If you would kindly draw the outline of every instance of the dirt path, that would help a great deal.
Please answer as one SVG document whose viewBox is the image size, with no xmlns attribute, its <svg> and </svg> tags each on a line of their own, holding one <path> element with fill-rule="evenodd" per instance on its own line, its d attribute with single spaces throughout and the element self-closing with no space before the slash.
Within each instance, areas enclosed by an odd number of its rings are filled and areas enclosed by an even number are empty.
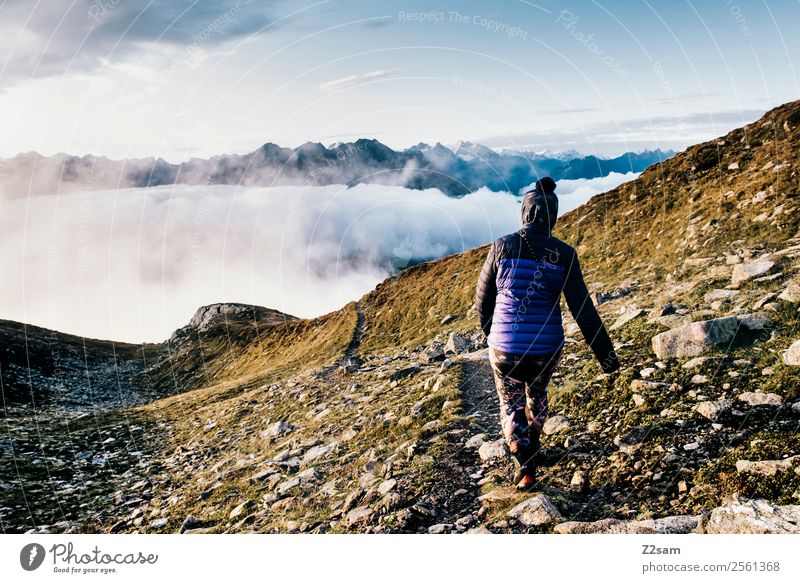
<svg viewBox="0 0 800 583">
<path fill-rule="evenodd" d="M 476 426 L 482 431 L 492 435 L 499 432 L 499 408 L 492 370 L 488 358 L 488 348 L 472 353 L 466 354 L 460 359 L 463 373 L 461 387 L 465 405 L 465 414 L 474 418 Z"/>
<path fill-rule="evenodd" d="M 365 315 L 359 300 L 355 304 L 355 309 L 357 317 L 357 321 L 352 338 L 346 350 L 344 355 L 340 360 L 340 364 L 342 363 L 346 364 L 350 359 L 354 358 L 360 346 L 365 327 Z"/>
<path fill-rule="evenodd" d="M 327 378 L 340 368 L 345 367 L 353 363 L 360 346 L 365 328 L 365 316 L 360 301 L 354 302 L 357 319 L 356 325 L 353 331 L 353 335 L 343 355 L 337 361 L 321 370 L 315 374 L 316 378 L 321 379 Z"/>
</svg>

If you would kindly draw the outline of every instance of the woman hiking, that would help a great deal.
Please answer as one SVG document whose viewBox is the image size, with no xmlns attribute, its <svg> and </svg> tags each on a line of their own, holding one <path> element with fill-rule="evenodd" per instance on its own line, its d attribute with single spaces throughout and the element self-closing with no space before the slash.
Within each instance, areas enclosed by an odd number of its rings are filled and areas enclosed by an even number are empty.
<svg viewBox="0 0 800 583">
<path fill-rule="evenodd" d="M 562 292 L 571 313 L 605 373 L 619 369 L 620 365 L 611 341 L 588 293 L 575 249 L 552 235 L 558 212 L 555 181 L 548 176 L 536 181 L 533 190 L 524 194 L 521 211 L 523 225 L 520 230 L 497 240 L 491 246 L 479 277 L 475 299 L 481 328 L 488 340 L 490 360 L 499 397 L 502 433 L 517 466 L 514 482 L 519 490 L 530 490 L 536 483 L 536 455 L 540 448 L 540 437 L 548 409 L 547 385 L 561 357 L 564 341 L 560 303 Z"/>
</svg>

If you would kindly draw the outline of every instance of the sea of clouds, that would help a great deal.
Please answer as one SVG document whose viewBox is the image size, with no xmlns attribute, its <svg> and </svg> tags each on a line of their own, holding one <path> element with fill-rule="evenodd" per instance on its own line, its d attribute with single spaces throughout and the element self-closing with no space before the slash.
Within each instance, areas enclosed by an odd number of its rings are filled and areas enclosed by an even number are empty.
<svg viewBox="0 0 800 583">
<path fill-rule="evenodd" d="M 157 188 L 86 192 L 12 199 L 0 204 L 0 317 L 85 336 L 135 342 L 164 340 L 177 328 L 185 324 L 199 306 L 216 302 L 242 302 L 270 307 L 304 318 L 335 310 L 371 290 L 379 282 L 414 262 L 434 259 L 485 244 L 519 227 L 519 197 L 482 189 L 462 198 L 449 198 L 437 190 L 414 190 L 393 186 L 257 187 L 172 185 Z M 630 172 L 596 179 L 563 180 L 558 183 L 561 213 L 569 211 L 597 194 L 638 176 Z"/>
</svg>

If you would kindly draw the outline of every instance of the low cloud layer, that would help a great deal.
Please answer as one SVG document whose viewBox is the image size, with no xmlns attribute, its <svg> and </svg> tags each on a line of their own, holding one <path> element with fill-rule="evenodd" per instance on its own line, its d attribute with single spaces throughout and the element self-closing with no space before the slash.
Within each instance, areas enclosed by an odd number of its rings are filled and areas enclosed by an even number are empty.
<svg viewBox="0 0 800 583">
<path fill-rule="evenodd" d="M 457 200 L 432 189 L 422 191 L 379 185 L 308 187 L 240 188 L 229 186 L 180 186 L 79 193 L 6 201 L 0 214 L 0 268 L 5 275 L 0 282 L 0 317 L 91 337 L 130 341 L 161 341 L 187 322 L 198 306 L 215 302 L 245 302 L 275 308 L 304 318 L 329 312 L 368 292 L 381 280 L 414 262 L 438 258 L 484 244 L 519 227 L 519 197 L 483 189 Z M 560 181 L 559 186 L 563 212 L 630 176 L 618 175 L 592 180 Z"/>
</svg>

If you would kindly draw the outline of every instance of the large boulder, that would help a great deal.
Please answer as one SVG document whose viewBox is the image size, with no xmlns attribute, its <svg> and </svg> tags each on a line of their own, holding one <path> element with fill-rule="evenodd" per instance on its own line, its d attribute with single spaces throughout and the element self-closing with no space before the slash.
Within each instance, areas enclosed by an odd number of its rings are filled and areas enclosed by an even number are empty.
<svg viewBox="0 0 800 583">
<path fill-rule="evenodd" d="M 738 460 L 736 464 L 737 473 L 746 473 L 768 477 L 794 469 L 796 473 L 800 474 L 800 455 L 796 455 L 780 460 L 762 460 L 758 461 L 744 460 Z"/>
<path fill-rule="evenodd" d="M 761 406 L 780 407 L 783 401 L 781 396 L 774 393 L 752 392 L 745 392 L 738 396 L 739 400 L 751 406 Z"/>
<path fill-rule="evenodd" d="M 765 315 L 757 313 L 755 314 L 743 314 L 695 322 L 658 334 L 652 338 L 652 346 L 655 353 L 659 358 L 682 357 L 697 357 L 715 346 L 728 344 L 734 339 L 741 329 L 752 331 L 763 330 L 768 321 Z"/>
</svg>

